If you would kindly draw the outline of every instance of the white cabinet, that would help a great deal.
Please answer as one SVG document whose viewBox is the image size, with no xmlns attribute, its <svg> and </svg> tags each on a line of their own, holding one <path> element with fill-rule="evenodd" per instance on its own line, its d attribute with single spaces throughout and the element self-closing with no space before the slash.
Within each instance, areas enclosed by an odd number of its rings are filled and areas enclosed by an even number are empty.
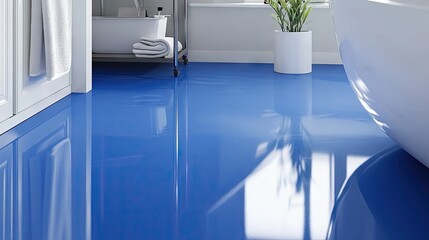
<svg viewBox="0 0 429 240">
<path fill-rule="evenodd" d="M 2 134 L 71 93 L 71 74 L 69 73 L 54 79 L 48 79 L 45 77 L 38 77 L 34 78 L 29 76 L 30 41 L 31 15 L 31 0 L 0 0 L 0 134 Z M 43 48 L 40 47 L 41 53 Z"/>
<path fill-rule="evenodd" d="M 2 0 L 0 3 L 0 122 L 13 116 L 13 67 L 12 63 L 13 57 L 13 20 L 12 16 L 13 8 L 13 0 Z"/>
<path fill-rule="evenodd" d="M 16 72 L 16 109 L 15 113 L 21 112 L 39 102 L 63 89 L 70 87 L 71 82 L 69 73 L 58 78 L 49 80 L 45 77 L 29 77 L 29 63 L 30 41 L 30 33 L 31 1 L 27 0 L 15 0 L 17 5 L 15 20 L 16 18 Z"/>
</svg>

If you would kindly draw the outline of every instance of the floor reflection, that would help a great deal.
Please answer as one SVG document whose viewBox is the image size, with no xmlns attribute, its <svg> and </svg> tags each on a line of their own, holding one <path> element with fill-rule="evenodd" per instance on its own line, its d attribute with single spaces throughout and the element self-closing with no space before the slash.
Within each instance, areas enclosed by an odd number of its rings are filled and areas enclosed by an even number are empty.
<svg viewBox="0 0 429 240">
<path fill-rule="evenodd" d="M 429 190 L 426 186 L 427 171 L 403 152 L 386 158 L 372 157 L 396 144 L 381 132 L 356 99 L 341 66 L 315 66 L 312 75 L 282 75 L 273 73 L 270 65 L 250 64 L 190 64 L 179 79 L 170 78 L 170 65 L 110 64 L 94 65 L 94 89 L 91 94 L 69 96 L 0 137 L 0 239 L 70 240 L 205 239 L 234 240 L 249 239 L 353 239 L 353 235 L 368 238 L 410 236 L 414 239 L 426 234 L 423 225 L 429 213 L 425 204 Z"/>
<path fill-rule="evenodd" d="M 3 147 L 0 151 L 0 164 L 1 174 L 0 178 L 1 198 L 0 239 L 37 240 L 55 240 L 88 239 L 90 228 L 90 216 L 86 213 L 90 211 L 90 184 L 87 174 L 80 174 L 86 171 L 91 158 L 81 159 L 73 158 L 73 151 L 87 148 L 85 136 L 79 131 L 85 127 L 77 124 L 80 117 L 87 117 L 79 113 L 73 113 L 72 103 L 80 98 L 90 99 L 91 95 L 82 95 L 67 98 L 1 136 L 0 141 Z M 79 106 L 81 112 L 85 106 Z M 87 199 L 82 202 L 78 199 Z"/>
<path fill-rule="evenodd" d="M 51 118 L 17 140 L 17 188 L 18 230 L 19 237 L 23 239 L 44 239 L 49 240 L 62 239 L 67 240 L 72 238 L 71 219 L 71 163 L 70 114 L 69 110 L 62 110 L 64 111 Z"/>
<path fill-rule="evenodd" d="M 313 74 L 300 76 L 258 75 L 260 69 L 250 69 L 248 65 L 221 66 L 227 68 L 219 74 L 222 78 L 209 78 L 202 73 L 205 68 L 188 71 L 187 81 L 181 87 L 187 90 L 181 93 L 185 98 L 180 107 L 188 112 L 182 120 L 187 128 L 186 134 L 182 134 L 179 140 L 187 141 L 185 162 L 181 166 L 187 170 L 182 182 L 181 227 L 181 239 L 220 239 L 326 239 L 332 209 L 341 190 L 351 173 L 370 157 L 382 150 L 394 145 L 373 123 L 356 100 L 340 67 L 326 66 L 315 70 Z M 239 68 L 240 77 L 234 74 L 233 68 Z M 199 103 L 204 98 L 204 104 Z"/>
<path fill-rule="evenodd" d="M 93 221 L 92 236 L 94 240 L 117 239 L 174 239 L 175 229 L 175 174 L 175 128 L 174 99 L 175 85 L 174 81 L 165 79 L 146 79 L 142 81 L 135 69 L 130 72 L 131 76 L 123 77 L 119 87 L 118 79 L 98 78 L 95 87 L 101 87 L 100 91 L 93 91 L 93 160 L 92 177 Z M 111 96 L 115 98 L 107 101 Z"/>
<path fill-rule="evenodd" d="M 429 188 L 428 184 L 429 178 L 429 170 L 402 149 L 395 147 L 375 156 L 366 162 L 351 176 L 337 202 L 332 215 L 331 228 L 328 239 L 367 239 L 371 240 L 398 239 L 426 239 L 429 235 L 429 230 L 426 225 L 429 220 Z"/>
</svg>

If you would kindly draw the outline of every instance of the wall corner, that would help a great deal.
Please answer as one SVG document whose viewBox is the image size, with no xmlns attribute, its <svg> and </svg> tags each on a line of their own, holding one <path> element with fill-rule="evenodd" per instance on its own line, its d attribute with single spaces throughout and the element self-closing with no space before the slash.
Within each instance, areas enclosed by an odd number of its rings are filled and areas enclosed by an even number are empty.
<svg viewBox="0 0 429 240">
<path fill-rule="evenodd" d="M 86 93 L 92 90 L 92 1 L 84 0 L 73 0 L 73 8 L 72 13 L 73 23 L 73 31 L 72 40 L 73 44 L 72 57 L 72 65 L 71 82 L 72 92 L 77 93 Z"/>
</svg>

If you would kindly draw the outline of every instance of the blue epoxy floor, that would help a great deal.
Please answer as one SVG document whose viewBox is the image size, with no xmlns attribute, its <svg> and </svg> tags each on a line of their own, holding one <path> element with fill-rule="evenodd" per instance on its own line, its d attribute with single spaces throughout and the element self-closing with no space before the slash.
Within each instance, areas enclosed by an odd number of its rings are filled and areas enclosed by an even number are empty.
<svg viewBox="0 0 429 240">
<path fill-rule="evenodd" d="M 256 64 L 190 64 L 176 81 L 171 75 L 171 65 L 114 64 L 94 64 L 94 90 L 88 94 L 75 94 L 66 98 L 0 137 L 1 199 L 3 216 L 0 220 L 0 239 L 45 240 L 142 240 L 165 240 L 318 239 L 428 239 L 429 230 L 425 226 L 429 219 L 429 171 L 406 153 L 382 133 L 369 117 L 354 95 L 341 66 L 314 66 L 313 75 L 282 75 L 273 73 L 272 65 Z"/>
</svg>

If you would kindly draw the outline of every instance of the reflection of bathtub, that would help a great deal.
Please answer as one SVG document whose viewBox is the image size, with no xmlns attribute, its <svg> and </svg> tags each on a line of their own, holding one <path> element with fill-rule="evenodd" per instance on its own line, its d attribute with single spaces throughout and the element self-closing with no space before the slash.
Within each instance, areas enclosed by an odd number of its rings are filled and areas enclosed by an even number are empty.
<svg viewBox="0 0 429 240">
<path fill-rule="evenodd" d="M 429 167 L 429 26 L 429 0 L 331 0 L 332 12 L 343 61 L 350 81 L 361 103 L 383 130 L 416 158 Z"/>
<path fill-rule="evenodd" d="M 167 18 L 129 18 L 107 17 L 93 17 L 93 53 L 132 53 L 132 45 L 137 42 L 138 42 L 141 37 L 145 37 L 156 38 L 165 37 L 166 32 Z"/>
</svg>

